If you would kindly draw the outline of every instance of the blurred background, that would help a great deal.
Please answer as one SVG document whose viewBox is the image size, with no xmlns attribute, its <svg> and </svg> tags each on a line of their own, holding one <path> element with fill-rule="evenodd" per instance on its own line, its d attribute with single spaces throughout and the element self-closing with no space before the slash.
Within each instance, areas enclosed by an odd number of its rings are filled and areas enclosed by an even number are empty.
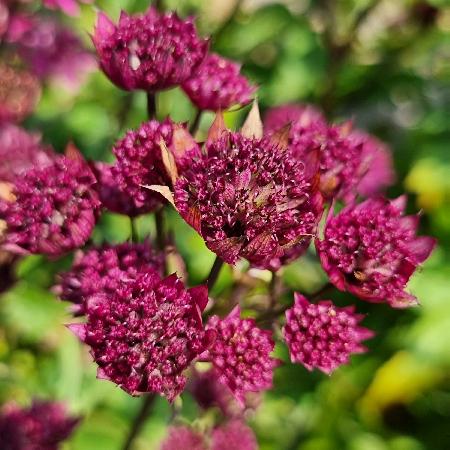
<svg viewBox="0 0 450 450">
<path fill-rule="evenodd" d="M 450 146 L 450 0 L 288 0 L 284 1 L 258 0 L 165 0 L 164 7 L 176 10 L 182 15 L 196 14 L 202 35 L 213 34 L 212 45 L 216 52 L 243 63 L 243 71 L 259 88 L 259 98 L 262 110 L 288 102 L 307 102 L 317 104 L 333 122 L 352 118 L 355 125 L 381 138 L 392 148 L 398 180 L 388 193 L 392 198 L 407 191 L 410 212 L 422 210 L 422 233 L 437 237 L 440 245 L 410 284 L 410 290 L 419 298 L 422 306 L 402 311 L 358 301 L 358 310 L 367 314 L 365 325 L 378 333 L 368 344 L 370 352 L 353 358 L 351 365 L 340 369 L 331 377 L 286 363 L 276 371 L 275 389 L 267 393 L 261 407 L 249 418 L 263 450 L 450 450 Z M 119 447 L 139 406 L 139 399 L 132 398 L 111 383 L 95 379 L 95 368 L 86 349 L 62 325 L 70 320 L 65 306 L 50 293 L 56 272 L 70 265 L 71 257 L 52 262 L 35 256 L 22 259 L 15 269 L 16 284 L 0 296 L 0 404 L 12 400 L 25 405 L 34 397 L 57 399 L 68 403 L 70 410 L 84 417 L 82 424 L 63 448 L 73 450 L 114 450 Z M 94 6 L 83 4 L 78 18 L 39 9 L 39 2 L 28 2 L 27 8 L 63 24 L 83 41 L 87 50 L 79 56 L 80 67 L 66 61 L 59 70 L 42 80 L 41 97 L 34 114 L 25 120 L 24 127 L 41 133 L 44 141 L 61 151 L 72 140 L 89 159 L 111 161 L 111 145 L 126 129 L 139 125 L 146 117 L 145 93 L 129 94 L 116 89 L 95 66 L 90 39 L 96 14 Z M 171 213 L 177 244 L 188 268 L 192 284 L 202 280 L 214 259 L 195 233 Z M 282 275 L 290 288 L 311 292 L 325 277 L 313 255 L 289 266 Z M 136 443 L 136 449 L 155 450 L 164 436 L 171 412 L 165 400 L 159 399 L 152 415 Z M 164 91 L 158 100 L 160 119 L 170 113 L 174 120 L 188 121 L 195 112 L 181 90 Z M 104 213 L 95 232 L 94 241 L 120 242 L 129 238 L 128 218 Z M 94 5 L 116 20 L 121 9 L 131 12 L 146 10 L 149 0 L 97 0 Z M 212 295 L 228 296 L 232 269 L 225 269 Z M 194 419 L 198 410 L 188 393 L 179 406 L 187 419 Z M 226 114 L 228 125 L 237 127 L 247 109 Z M 141 236 L 154 230 L 152 220 L 140 219 L 139 228 Z M 204 114 L 199 137 L 212 120 L 212 115 Z M 287 349 L 280 344 L 276 355 L 288 362 Z M 345 293 L 332 297 L 345 304 Z M 1 60 L 12 56 L 2 47 Z M 258 295 L 258 285 L 246 295 Z M 55 48 L 56 56 L 64 50 Z"/>
</svg>

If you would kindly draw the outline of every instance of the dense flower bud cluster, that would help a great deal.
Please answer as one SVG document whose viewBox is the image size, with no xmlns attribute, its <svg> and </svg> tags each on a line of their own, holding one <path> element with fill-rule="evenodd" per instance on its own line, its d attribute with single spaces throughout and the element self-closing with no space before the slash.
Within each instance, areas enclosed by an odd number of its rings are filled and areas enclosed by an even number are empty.
<svg viewBox="0 0 450 450">
<path fill-rule="evenodd" d="M 339 125 L 328 125 L 320 112 L 313 107 L 289 105 L 270 110 L 265 121 L 267 133 L 276 131 L 284 125 L 290 122 L 289 145 L 294 157 L 304 161 L 310 152 L 318 152 L 320 163 L 320 189 L 325 198 L 329 200 L 336 198 L 348 201 L 354 198 L 357 192 L 357 187 L 369 166 L 368 156 L 363 150 L 363 143 L 359 137 L 351 133 L 351 124 Z"/>
<path fill-rule="evenodd" d="M 178 17 L 176 13 L 160 14 L 154 8 L 150 8 L 145 14 L 131 16 L 122 11 L 118 25 L 114 24 L 103 12 L 99 14 L 93 40 L 98 54 L 101 67 L 107 76 L 119 87 L 126 90 L 142 89 L 148 91 L 154 91 L 168 88 L 181 84 L 191 76 L 205 58 L 209 41 L 199 38 L 192 19 L 183 20 Z"/>
<path fill-rule="evenodd" d="M 330 217 L 326 225 L 323 240 L 316 240 L 316 246 L 321 262 L 331 281 L 338 289 L 348 291 L 363 299 L 373 302 L 388 302 L 391 306 L 400 308 L 416 304 L 418 299 L 404 290 L 409 279 L 419 265 L 430 255 L 435 243 L 434 239 L 427 237 L 416 237 L 419 216 L 403 216 L 406 200 L 404 196 L 393 201 L 389 201 L 381 198 L 369 199 L 358 205 L 347 207 L 335 216 Z"/>
<path fill-rule="evenodd" d="M 259 405 L 261 401 L 261 395 L 258 393 L 248 393 L 245 396 L 245 402 L 237 402 L 228 386 L 222 383 L 218 380 L 216 371 L 212 368 L 203 372 L 194 371 L 189 384 L 187 388 L 201 408 L 206 410 L 215 407 L 219 409 L 224 416 L 231 417 L 241 416 L 248 411 L 255 410 Z"/>
<path fill-rule="evenodd" d="M 309 370 L 317 368 L 328 374 L 332 372 L 341 365 L 348 364 L 351 353 L 361 353 L 367 350 L 359 342 L 374 336 L 371 331 L 358 325 L 364 316 L 354 313 L 354 306 L 339 308 L 335 307 L 331 301 L 321 301 L 315 304 L 311 303 L 303 296 L 299 294 L 295 294 L 294 306 L 286 311 L 286 324 L 283 329 L 283 336 L 289 348 L 292 362 L 302 364 Z"/>
<path fill-rule="evenodd" d="M 159 207 L 165 201 L 161 195 L 143 187 L 149 185 L 170 185 L 171 179 L 165 167 L 162 155 L 162 145 L 166 146 L 178 163 L 182 166 L 181 157 L 177 152 L 178 141 L 176 136 L 182 132 L 187 133 L 182 126 L 175 124 L 168 119 L 161 123 L 155 120 L 143 123 L 136 131 L 130 131 L 114 146 L 113 151 L 117 159 L 116 163 L 112 168 L 112 174 L 121 191 L 133 201 L 132 210 L 139 212 L 149 212 Z M 194 150 L 197 146 L 193 139 L 190 144 Z"/>
<path fill-rule="evenodd" d="M 32 405 L 28 408 L 22 409 L 15 405 L 5 405 L 0 415 L 0 447 L 5 450 L 56 450 L 60 447 L 60 443 L 69 437 L 80 419 L 68 416 L 64 408 L 61 404 L 44 401 L 34 401 Z"/>
<path fill-rule="evenodd" d="M 167 437 L 161 445 L 161 450 L 232 450 L 256 450 L 258 447 L 254 433 L 245 423 L 239 420 L 232 420 L 213 429 L 206 434 L 203 434 L 187 426 L 175 426 L 170 428 Z"/>
<path fill-rule="evenodd" d="M 98 210 L 100 205 L 97 194 L 92 187 L 95 182 L 95 177 L 85 162 L 78 158 L 73 159 L 65 156 L 60 156 L 50 164 L 43 167 L 32 168 L 15 179 L 12 194 L 12 198 L 0 200 L 0 219 L 5 221 L 7 229 L 2 244 L 5 249 L 19 253 L 40 253 L 54 256 L 58 256 L 67 252 L 83 246 L 90 236 L 95 224 Z"/>
<path fill-rule="evenodd" d="M 29 115 L 34 109 L 40 97 L 40 88 L 38 80 L 31 73 L 21 70 L 17 70 L 5 64 L 0 63 L 0 122 L 8 121 L 19 122 Z"/>
<path fill-rule="evenodd" d="M 12 182 L 17 175 L 35 166 L 41 167 L 51 163 L 54 156 L 49 149 L 42 145 L 40 135 L 29 133 L 22 128 L 12 124 L 0 124 L 0 182 Z"/>
<path fill-rule="evenodd" d="M 207 325 L 207 329 L 214 330 L 217 334 L 214 342 L 205 355 L 205 359 L 211 361 L 220 382 L 226 385 L 241 404 L 245 402 L 245 394 L 249 392 L 260 392 L 271 388 L 274 368 L 278 366 L 278 361 L 270 355 L 274 348 L 271 331 L 259 329 L 253 319 L 240 319 L 240 309 L 237 305 L 226 318 L 222 319 L 217 316 L 212 316 Z"/>
<path fill-rule="evenodd" d="M 315 231 L 322 212 L 321 197 L 317 190 L 317 178 L 315 174 L 307 171 L 303 163 L 291 157 L 288 152 L 267 138 L 248 138 L 239 133 L 225 131 L 222 136 L 206 144 L 205 153 L 194 159 L 190 167 L 175 185 L 175 203 L 180 213 L 204 238 L 207 246 L 227 263 L 234 264 L 240 256 L 248 259 L 253 265 L 266 268 L 278 268 L 280 264 L 296 257 L 304 251 Z"/>
<path fill-rule="evenodd" d="M 70 271 L 60 274 L 59 284 L 54 289 L 61 299 L 75 303 L 73 313 L 83 314 L 89 298 L 96 294 L 102 293 L 108 295 L 114 295 L 123 280 L 133 279 L 140 273 L 151 270 L 155 270 L 160 273 L 162 272 L 162 255 L 155 253 L 148 242 L 139 244 L 125 243 L 117 245 L 104 245 L 100 247 L 90 249 L 84 252 L 80 250 L 76 253 L 72 267 Z"/>
<path fill-rule="evenodd" d="M 154 271 L 148 270 L 130 279 L 125 279 L 112 293 L 105 292 L 89 297 L 86 308 L 87 323 L 83 324 L 71 324 L 70 329 L 79 336 L 81 340 L 91 347 L 91 353 L 98 366 L 98 377 L 110 380 L 132 395 L 148 392 L 160 393 L 171 401 L 183 391 L 186 381 L 183 372 L 197 356 L 205 350 L 213 333 L 204 331 L 201 322 L 201 311 L 205 308 L 207 301 L 207 291 L 201 287 L 186 290 L 182 282 L 174 275 L 163 279 Z"/>
<path fill-rule="evenodd" d="M 201 110 L 210 110 L 214 111 L 227 109 L 234 105 L 241 104 L 241 105 L 249 103 L 256 88 L 251 86 L 246 78 L 240 74 L 240 66 L 232 61 L 215 54 L 209 54 L 194 75 L 182 85 L 183 89 L 189 97 L 192 102 Z"/>
</svg>

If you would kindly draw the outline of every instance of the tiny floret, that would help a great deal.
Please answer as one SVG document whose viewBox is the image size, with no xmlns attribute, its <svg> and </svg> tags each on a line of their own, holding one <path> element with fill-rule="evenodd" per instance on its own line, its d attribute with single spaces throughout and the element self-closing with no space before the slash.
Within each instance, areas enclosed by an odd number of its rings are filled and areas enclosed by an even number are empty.
<svg viewBox="0 0 450 450">
<path fill-rule="evenodd" d="M 417 304 L 417 299 L 405 290 L 407 282 L 418 266 L 428 258 L 435 244 L 435 240 L 430 237 L 416 235 L 419 220 L 419 216 L 404 216 L 406 197 L 401 197 L 392 201 L 381 198 L 369 199 L 358 205 L 345 207 L 337 216 L 330 216 L 325 227 L 323 240 L 316 239 L 316 247 L 323 267 L 333 284 L 342 291 L 348 291 L 361 298 L 373 302 L 387 302 L 390 306 L 400 308 Z"/>
<path fill-rule="evenodd" d="M 288 346 L 292 362 L 302 364 L 309 370 L 317 368 L 328 375 L 340 366 L 348 363 L 351 354 L 365 352 L 366 348 L 360 342 L 371 337 L 373 333 L 368 329 L 359 326 L 359 322 L 363 319 L 363 315 L 355 314 L 353 306 L 341 308 L 334 306 L 332 302 L 327 300 L 320 301 L 316 304 L 311 303 L 303 296 L 296 293 L 294 306 L 286 311 L 286 323 L 283 329 L 283 336 Z"/>
<path fill-rule="evenodd" d="M 99 13 L 97 24 L 94 34 L 93 39 L 102 69 L 112 82 L 122 89 L 129 90 L 141 89 L 149 92 L 153 92 L 173 87 L 182 83 L 192 76 L 205 57 L 208 49 L 208 41 L 199 37 L 192 19 L 181 20 L 174 12 L 161 14 L 154 8 L 150 8 L 145 14 L 129 15 L 122 11 L 118 24 L 114 24 L 103 12 Z"/>
<path fill-rule="evenodd" d="M 194 75 L 182 85 L 183 89 L 189 97 L 192 102 L 201 110 L 225 110 L 235 105 L 245 105 L 251 101 L 255 89 L 244 76 L 240 74 L 240 66 L 236 63 L 232 61 L 215 54 L 209 54 Z"/>
</svg>

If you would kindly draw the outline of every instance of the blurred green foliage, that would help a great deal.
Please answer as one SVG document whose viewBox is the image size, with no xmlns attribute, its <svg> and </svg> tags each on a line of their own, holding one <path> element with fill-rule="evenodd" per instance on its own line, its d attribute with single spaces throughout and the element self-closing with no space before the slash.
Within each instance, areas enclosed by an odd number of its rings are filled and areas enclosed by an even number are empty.
<svg viewBox="0 0 450 450">
<path fill-rule="evenodd" d="M 202 32 L 214 34 L 211 45 L 218 52 L 241 61 L 245 72 L 259 87 L 259 98 L 263 109 L 280 103 L 297 101 L 318 103 L 332 120 L 351 118 L 355 124 L 383 138 L 392 148 L 398 173 L 398 183 L 388 192 L 392 197 L 407 189 L 411 211 L 423 209 L 422 232 L 438 237 L 440 245 L 431 259 L 409 285 L 423 306 L 405 311 L 394 311 L 386 306 L 358 302 L 358 310 L 367 314 L 365 325 L 375 330 L 378 336 L 369 342 L 370 353 L 352 358 L 352 364 L 339 370 L 331 378 L 287 363 L 276 371 L 275 389 L 266 395 L 264 403 L 251 420 L 263 450 L 445 450 L 450 448 L 450 212 L 450 155 L 448 145 L 450 134 L 450 2 L 446 0 L 320 0 L 253 1 L 214 0 L 168 0 L 164 3 L 184 14 L 197 14 Z M 82 424 L 64 448 L 74 450 L 117 450 L 140 404 L 109 382 L 98 381 L 89 355 L 63 325 L 70 319 L 65 307 L 49 292 L 56 272 L 70 265 L 70 258 L 50 262 L 33 256 L 22 261 L 18 268 L 20 281 L 0 299 L 0 400 L 27 403 L 33 395 L 67 401 L 71 410 L 84 416 Z M 127 129 L 145 120 L 145 93 L 127 94 L 116 89 L 99 71 L 76 93 L 62 91 L 59 86 L 46 85 L 36 114 L 25 125 L 42 131 L 45 140 L 60 150 L 72 139 L 89 159 L 111 160 L 111 145 Z M 172 213 L 168 217 L 193 285 L 205 276 L 214 258 L 196 234 Z M 288 267 L 283 276 L 289 287 L 311 293 L 325 277 L 312 255 Z M 164 435 L 171 412 L 166 402 L 160 399 L 136 444 L 136 449 L 154 450 Z M 194 110 L 181 92 L 175 89 L 158 97 L 160 118 L 170 113 L 177 120 L 187 121 Z M 124 241 L 129 235 L 129 219 L 106 213 L 95 231 L 94 240 Z M 145 9 L 149 0 L 98 0 L 95 4 L 116 19 L 121 8 L 131 12 Z M 96 12 L 90 5 L 83 5 L 81 18 L 62 19 L 79 32 L 89 46 Z M 219 297 L 229 291 L 232 270 L 224 271 L 214 292 Z M 183 415 L 194 420 L 197 410 L 187 394 L 183 399 Z M 152 219 L 140 219 L 139 235 L 154 231 Z M 240 123 L 243 111 L 229 112 L 226 119 L 231 126 Z M 280 345 L 276 352 L 281 359 L 288 361 L 287 349 Z M 203 116 L 201 134 L 206 130 L 212 116 Z M 336 299 L 342 303 L 355 301 L 342 293 Z"/>
</svg>

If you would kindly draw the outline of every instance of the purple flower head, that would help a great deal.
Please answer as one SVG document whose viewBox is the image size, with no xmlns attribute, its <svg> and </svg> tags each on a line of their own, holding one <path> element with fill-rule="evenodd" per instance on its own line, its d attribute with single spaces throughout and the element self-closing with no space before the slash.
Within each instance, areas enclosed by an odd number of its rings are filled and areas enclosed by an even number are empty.
<svg viewBox="0 0 450 450">
<path fill-rule="evenodd" d="M 282 264 L 295 258 L 305 250 L 316 230 L 322 211 L 321 196 L 317 189 L 317 176 L 311 168 L 313 164 L 306 168 L 304 163 L 292 157 L 282 145 L 267 137 L 258 138 L 223 130 L 206 143 L 205 152 L 192 160 L 191 165 L 175 185 L 175 204 L 182 217 L 201 234 L 209 248 L 228 263 L 233 264 L 242 256 L 256 266 L 266 268 L 277 268 Z"/>
<path fill-rule="evenodd" d="M 319 123 L 325 126 L 326 122 L 325 118 L 317 108 L 311 105 L 305 104 L 287 104 L 270 109 L 266 114 L 264 122 L 265 131 L 269 132 L 273 132 L 278 130 L 291 123 L 290 134 L 290 139 L 293 140 L 295 135 L 301 135 L 304 131 L 304 129 L 313 123 Z"/>
<path fill-rule="evenodd" d="M 283 124 L 290 123 L 289 143 L 290 149 L 296 158 L 303 161 L 310 152 L 319 152 L 320 166 L 320 189 L 324 197 L 329 200 L 336 198 L 348 201 L 354 198 L 358 184 L 366 171 L 365 156 L 362 151 L 363 143 L 358 139 L 353 139 L 350 132 L 352 124 L 335 125 L 329 126 L 318 110 L 311 106 L 293 105 L 286 105 L 270 111 L 266 119 L 266 130 L 269 134 L 279 129 Z"/>
<path fill-rule="evenodd" d="M 12 182 L 17 175 L 33 167 L 42 167 L 51 163 L 54 156 L 49 148 L 42 146 L 40 135 L 28 133 L 25 129 L 12 124 L 0 124 L 0 182 Z"/>
<path fill-rule="evenodd" d="M 274 368 L 280 363 L 270 355 L 274 348 L 271 331 L 259 329 L 253 319 L 241 319 L 239 305 L 223 320 L 216 316 L 212 316 L 207 325 L 207 329 L 216 331 L 216 339 L 205 355 L 205 359 L 211 361 L 219 381 L 228 387 L 238 401 L 243 405 L 246 393 L 263 391 L 271 388 Z"/>
<path fill-rule="evenodd" d="M 161 450 L 253 450 L 257 450 L 258 446 L 254 433 L 244 422 L 235 419 L 216 427 L 211 430 L 207 430 L 205 434 L 201 434 L 191 427 L 185 426 L 173 426 L 169 428 L 168 435 L 161 445 Z"/>
<path fill-rule="evenodd" d="M 237 402 L 229 388 L 218 380 L 216 372 L 213 368 L 203 372 L 194 371 L 189 384 L 188 389 L 200 407 L 204 410 L 215 407 L 219 408 L 223 415 L 229 417 L 243 416 L 246 411 L 250 410 L 254 410 L 259 406 L 261 399 L 260 393 L 247 393 L 245 397 L 245 404 Z"/>
<path fill-rule="evenodd" d="M 69 437 L 78 423 L 79 419 L 67 415 L 65 408 L 61 404 L 45 401 L 34 401 L 32 405 L 28 408 L 22 409 L 15 405 L 6 405 L 0 415 L 0 442 L 2 450 L 56 450 L 60 447 L 60 443 Z"/>
<path fill-rule="evenodd" d="M 72 16 L 77 16 L 80 11 L 78 3 L 80 3 L 76 0 L 43 0 L 43 4 L 48 8 L 54 9 L 58 9 L 62 10 L 66 14 Z M 92 3 L 94 0 L 79 0 L 83 3 Z"/>
<path fill-rule="evenodd" d="M 73 313 L 84 314 L 86 305 L 90 297 L 97 294 L 113 295 L 123 280 L 133 279 L 140 273 L 153 269 L 162 274 L 162 255 L 157 254 L 153 251 L 148 242 L 138 244 L 126 243 L 115 245 L 105 245 L 101 247 L 92 248 L 84 252 L 80 250 L 76 253 L 72 267 L 70 271 L 60 274 L 59 283 L 54 289 L 61 299 L 74 303 Z"/>
<path fill-rule="evenodd" d="M 204 331 L 201 321 L 201 314 L 208 301 L 206 288 L 202 286 L 186 290 L 182 282 L 174 274 L 162 280 L 157 272 L 148 270 L 132 279 L 124 279 L 114 291 L 91 296 L 88 300 L 86 310 L 87 324 L 71 324 L 70 328 L 84 342 L 91 347 L 91 353 L 98 366 L 98 377 L 114 382 L 131 395 L 138 395 L 145 392 L 156 392 L 167 397 L 170 402 L 183 391 L 186 381 L 184 373 L 194 358 L 205 350 L 214 333 Z"/>
<path fill-rule="evenodd" d="M 83 81 L 87 74 L 95 69 L 95 57 L 84 48 L 80 39 L 69 29 L 63 27 L 55 21 L 41 19 L 34 16 L 17 15 L 11 25 L 9 32 L 9 41 L 15 43 L 20 55 L 29 66 L 31 70 L 38 78 L 43 79 L 49 78 L 60 82 L 68 88 L 76 88 Z"/>
<path fill-rule="evenodd" d="M 232 420 L 225 424 L 216 428 L 212 432 L 212 441 L 211 450 L 227 450 L 231 449 L 238 450 L 258 450 L 258 445 L 253 430 L 240 420 Z"/>
<path fill-rule="evenodd" d="M 0 62 L 0 122 L 19 122 L 32 113 L 40 97 L 40 86 L 38 80 L 32 75 L 26 71 L 18 70 Z"/>
<path fill-rule="evenodd" d="M 127 132 L 124 138 L 117 142 L 113 149 L 117 161 L 111 170 L 118 186 L 124 195 L 133 200 L 134 204 L 130 207 L 132 211 L 149 212 L 157 208 L 165 201 L 161 195 L 143 187 L 150 185 L 170 185 L 172 181 L 163 159 L 163 152 L 162 143 L 181 171 L 183 167 L 183 158 L 185 151 L 191 150 L 195 152 L 198 147 L 193 139 L 182 125 L 174 124 L 170 119 L 166 119 L 163 123 L 153 120 L 142 124 L 139 129 Z"/>
<path fill-rule="evenodd" d="M 66 156 L 61 156 L 54 160 L 52 164 L 42 167 L 33 168 L 15 178 L 11 199 L 0 199 L 0 219 L 6 222 L 6 231 L 2 245 L 4 249 L 20 254 L 34 253 L 58 256 L 84 245 L 90 236 L 95 224 L 100 204 L 97 195 L 92 187 L 95 182 L 95 178 L 88 166 L 78 154 Z"/>
<path fill-rule="evenodd" d="M 362 157 L 363 163 L 366 167 L 364 174 L 357 187 L 358 193 L 365 197 L 370 197 L 380 192 L 391 185 L 395 182 L 395 173 L 393 165 L 392 154 L 388 146 L 373 136 L 359 130 L 355 130 L 351 133 L 350 138 L 356 141 L 356 144 L 361 143 L 362 147 Z"/>
<path fill-rule="evenodd" d="M 240 66 L 232 61 L 215 54 L 209 54 L 196 72 L 182 85 L 183 89 L 195 105 L 202 110 L 210 110 L 214 111 L 227 109 L 234 105 L 240 104 L 244 105 L 250 102 L 255 91 L 255 87 L 251 86 L 246 78 L 240 74 Z"/>
<path fill-rule="evenodd" d="M 416 236 L 419 216 L 403 216 L 406 201 L 406 197 L 400 197 L 392 202 L 383 198 L 369 199 L 358 205 L 345 207 L 338 215 L 329 218 L 325 228 L 323 240 L 316 240 L 316 246 L 323 267 L 333 284 L 342 291 L 348 291 L 361 298 L 373 302 L 387 302 L 391 307 L 401 308 L 417 304 L 417 299 L 405 291 L 406 284 L 416 269 L 430 254 L 436 242 L 432 237 Z"/>
<path fill-rule="evenodd" d="M 168 431 L 168 435 L 161 445 L 160 450 L 209 450 L 204 436 L 187 426 L 171 426 Z"/>
<path fill-rule="evenodd" d="M 102 162 L 96 162 L 93 169 L 96 175 L 98 181 L 96 186 L 102 205 L 108 210 L 116 213 L 134 217 L 144 214 L 148 211 L 148 207 L 145 204 L 140 207 L 136 206 L 133 198 L 127 193 L 127 189 L 122 189 L 120 185 L 118 185 L 117 180 L 114 176 L 113 171 L 113 166 Z"/>
<path fill-rule="evenodd" d="M 182 21 L 174 12 L 166 14 L 159 14 L 155 8 L 150 8 L 146 13 L 130 16 L 122 11 L 119 22 L 116 26 L 103 12 L 99 13 L 93 41 L 97 51 L 101 68 L 114 84 L 123 89 L 128 90 L 142 89 L 151 93 L 181 84 L 191 76 L 205 58 L 208 47 L 208 41 L 200 38 L 197 33 L 192 17 Z"/>
<path fill-rule="evenodd" d="M 362 353 L 366 351 L 365 347 L 361 345 L 361 341 L 373 337 L 373 332 L 358 325 L 364 316 L 354 312 L 354 306 L 339 308 L 333 305 L 332 301 L 324 300 L 315 304 L 311 303 L 303 296 L 296 293 L 294 306 L 286 311 L 286 323 L 283 329 L 283 336 L 288 346 L 292 362 L 303 364 L 309 371 L 318 368 L 328 375 L 343 364 L 348 364 L 350 355 L 354 353 Z"/>
</svg>

